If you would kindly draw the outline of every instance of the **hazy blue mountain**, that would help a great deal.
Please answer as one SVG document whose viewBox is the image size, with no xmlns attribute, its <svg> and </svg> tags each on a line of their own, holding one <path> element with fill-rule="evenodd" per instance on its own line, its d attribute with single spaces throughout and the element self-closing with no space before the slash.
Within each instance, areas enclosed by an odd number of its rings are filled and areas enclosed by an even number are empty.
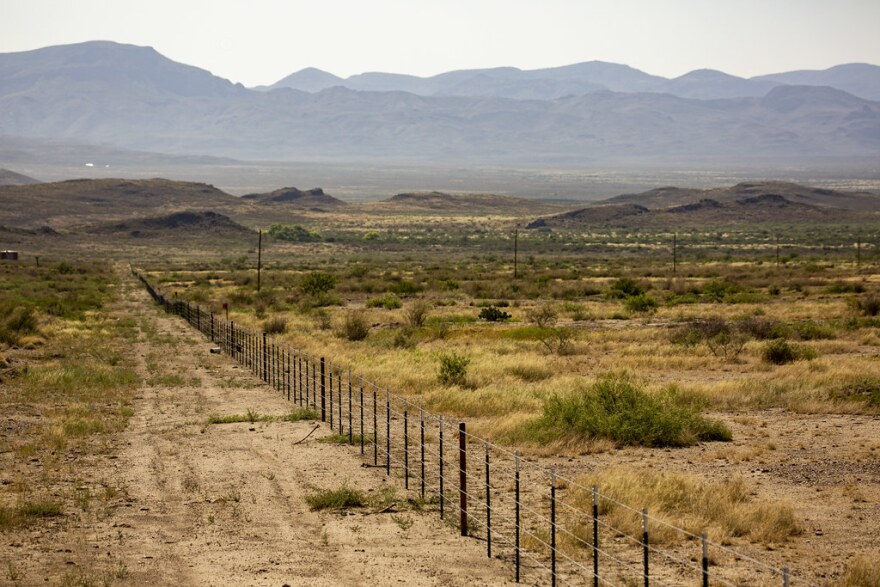
<svg viewBox="0 0 880 587">
<path fill-rule="evenodd" d="M 0 186 L 15 185 L 26 185 L 40 183 L 40 181 L 25 175 L 6 169 L 0 168 Z"/>
<path fill-rule="evenodd" d="M 344 79 L 321 72 L 321 78 L 316 74 L 302 75 L 298 72 L 275 83 L 269 89 L 288 88 L 312 92 L 339 85 L 350 89 L 364 91 L 403 91 L 424 96 L 477 96 L 549 100 L 596 91 L 607 90 L 626 92 L 651 91 L 667 80 L 656 76 L 652 76 L 628 66 L 597 61 L 593 61 L 566 66 L 533 70 L 522 70 L 511 67 L 452 71 L 428 77 L 376 72 L 363 73 Z"/>
<path fill-rule="evenodd" d="M 854 63 L 835 66 L 825 70 L 804 70 L 765 75 L 752 78 L 754 80 L 765 80 L 784 84 L 797 85 L 828 86 L 842 90 L 865 99 L 880 101 L 880 66 L 868 64 Z"/>
<path fill-rule="evenodd" d="M 720 71 L 705 69 L 693 71 L 674 79 L 665 82 L 655 87 L 655 91 L 660 91 L 681 97 L 705 100 L 710 99 L 720 99 L 746 97 L 760 97 L 765 95 L 772 89 L 781 84 L 768 80 L 746 79 L 730 75 Z"/>
<path fill-rule="evenodd" d="M 868 100 L 880 100 L 880 67 L 866 64 L 847 64 L 820 71 L 800 71 L 760 76 L 747 79 L 708 69 L 696 70 L 674 79 L 651 75 L 625 65 L 596 61 L 591 61 L 561 67 L 527 70 L 510 67 L 452 71 L 428 77 L 376 72 L 353 75 L 345 79 L 311 68 L 293 74 L 264 89 L 290 88 L 308 92 L 315 92 L 335 86 L 364 91 L 403 91 L 424 96 L 476 96 L 550 100 L 604 90 L 626 93 L 650 92 L 671 94 L 679 97 L 699 99 L 723 99 L 745 97 L 760 97 L 779 85 L 831 86 Z"/>
<path fill-rule="evenodd" d="M 266 160 L 349 160 L 531 164 L 624 161 L 762 161 L 776 159 L 880 157 L 880 105 L 828 87 L 778 86 L 761 97 L 701 100 L 643 91 L 659 81 L 630 68 L 597 62 L 525 73 L 511 68 L 447 73 L 427 80 L 390 78 L 375 74 L 358 77 L 356 82 L 373 91 L 355 90 L 337 85 L 312 93 L 290 88 L 264 92 L 245 89 L 200 69 L 174 63 L 153 50 L 110 43 L 89 43 L 0 56 L 0 136 L 88 143 L 142 151 Z M 392 82 L 417 84 L 432 82 L 431 95 L 400 91 L 374 91 Z M 460 94 L 479 88 L 491 95 L 444 95 L 441 88 L 454 88 Z M 740 86 L 745 81 L 709 74 L 716 84 Z M 524 84 L 523 73 L 535 77 L 546 90 L 537 91 Z M 582 92 L 575 88 L 595 88 L 593 84 L 632 88 L 627 92 L 598 89 Z M 312 70 L 299 77 L 320 84 L 329 77 Z M 603 83 L 584 81 L 588 73 Z M 495 94 L 515 92 L 518 99 Z"/>
<path fill-rule="evenodd" d="M 186 97 L 210 97 L 227 96 L 243 92 L 244 87 L 213 75 L 208 71 L 169 60 L 150 47 L 141 47 L 102 41 L 93 41 L 78 44 L 48 47 L 26 52 L 0 54 L 0 94 L 7 95 L 20 90 L 33 91 L 37 88 L 48 92 L 65 90 L 74 94 L 79 87 L 102 84 L 107 88 L 165 94 Z"/>
<path fill-rule="evenodd" d="M 338 85 L 345 85 L 345 80 L 332 74 L 313 67 L 309 67 L 296 72 L 280 80 L 271 86 L 263 86 L 255 89 L 265 90 L 279 88 L 290 88 L 308 92 L 317 92 Z"/>
</svg>

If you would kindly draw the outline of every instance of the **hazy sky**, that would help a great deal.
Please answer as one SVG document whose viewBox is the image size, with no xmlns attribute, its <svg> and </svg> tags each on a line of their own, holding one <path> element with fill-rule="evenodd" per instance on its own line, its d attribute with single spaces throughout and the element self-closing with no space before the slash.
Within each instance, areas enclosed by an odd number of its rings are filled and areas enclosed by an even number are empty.
<svg viewBox="0 0 880 587">
<path fill-rule="evenodd" d="M 653 74 L 673 77 L 704 66 L 744 77 L 794 69 L 820 69 L 846 62 L 880 63 L 880 0 L 274 0 L 0 0 L 0 53 L 99 39 L 152 46 L 171 59 L 210 70 L 215 74 L 247 85 L 268 84 L 309 65 L 343 76 L 366 71 L 383 71 L 427 75 L 455 69 L 509 65 L 529 69 L 596 60 L 624 63 Z"/>
</svg>

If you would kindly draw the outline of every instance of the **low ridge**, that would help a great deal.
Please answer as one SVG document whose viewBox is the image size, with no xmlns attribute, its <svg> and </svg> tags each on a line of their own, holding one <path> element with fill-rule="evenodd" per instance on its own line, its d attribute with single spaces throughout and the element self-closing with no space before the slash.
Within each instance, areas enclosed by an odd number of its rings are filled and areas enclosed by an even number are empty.
<svg viewBox="0 0 880 587">
<path fill-rule="evenodd" d="M 345 206 L 347 203 L 324 192 L 322 188 L 318 187 L 303 191 L 295 187 L 285 187 L 266 193 L 253 193 L 242 196 L 242 200 L 249 200 L 261 204 L 293 204 L 300 207 L 313 208 L 319 208 Z"/>
</svg>

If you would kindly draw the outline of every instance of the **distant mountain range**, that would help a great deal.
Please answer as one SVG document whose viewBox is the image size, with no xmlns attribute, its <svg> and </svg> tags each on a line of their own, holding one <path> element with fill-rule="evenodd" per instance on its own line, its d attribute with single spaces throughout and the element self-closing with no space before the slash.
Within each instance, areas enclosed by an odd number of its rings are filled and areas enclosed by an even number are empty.
<svg viewBox="0 0 880 587">
<path fill-rule="evenodd" d="M 342 79 L 314 69 L 297 72 L 266 90 L 248 89 L 200 69 L 171 61 L 150 48 L 103 42 L 93 42 L 0 55 L 0 136 L 97 144 L 104 148 L 121 148 L 182 155 L 203 155 L 251 160 L 485 164 L 679 163 L 797 161 L 874 159 L 880 156 L 880 101 L 880 68 L 872 65 L 846 65 L 819 72 L 794 72 L 744 79 L 705 69 L 669 81 L 622 65 L 594 62 L 534 71 L 511 68 L 451 72 L 430 78 L 374 73 Z"/>
<path fill-rule="evenodd" d="M 429 77 L 377 72 L 364 73 L 344 78 L 313 68 L 307 68 L 291 74 L 272 85 L 255 88 L 260 90 L 293 89 L 313 93 L 334 87 L 344 87 L 352 90 L 385 92 L 400 91 L 426 96 L 492 97 L 518 99 L 551 100 L 601 91 L 628 93 L 664 93 L 684 98 L 701 99 L 723 99 L 764 96 L 775 87 L 786 85 L 829 86 L 868 100 L 880 101 L 880 66 L 865 64 L 847 64 L 816 71 L 796 71 L 744 78 L 709 69 L 696 70 L 673 79 L 648 74 L 626 65 L 594 61 L 560 67 L 534 70 L 522 70 L 511 67 L 453 71 Z"/>
</svg>

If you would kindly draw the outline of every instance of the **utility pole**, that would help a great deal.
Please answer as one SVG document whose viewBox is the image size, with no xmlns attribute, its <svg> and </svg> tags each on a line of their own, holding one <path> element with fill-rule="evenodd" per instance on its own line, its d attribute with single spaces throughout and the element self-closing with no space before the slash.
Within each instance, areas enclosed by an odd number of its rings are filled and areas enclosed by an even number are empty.
<svg viewBox="0 0 880 587">
<path fill-rule="evenodd" d="M 515 228 L 514 249 L 514 279 L 517 279 L 518 275 L 518 224 Z"/>
<path fill-rule="evenodd" d="M 257 292 L 259 292 L 261 288 L 261 256 L 262 234 L 261 228 L 258 232 L 258 254 L 257 277 Z"/>
<path fill-rule="evenodd" d="M 677 233 L 673 233 L 673 274 L 676 274 L 677 270 Z"/>
<path fill-rule="evenodd" d="M 857 271 L 860 271 L 861 259 L 861 234 L 859 231 L 857 234 Z"/>
<path fill-rule="evenodd" d="M 777 233 L 776 238 L 776 267 L 777 271 L 779 269 L 780 259 L 780 249 L 779 240 L 779 236 Z"/>
</svg>

